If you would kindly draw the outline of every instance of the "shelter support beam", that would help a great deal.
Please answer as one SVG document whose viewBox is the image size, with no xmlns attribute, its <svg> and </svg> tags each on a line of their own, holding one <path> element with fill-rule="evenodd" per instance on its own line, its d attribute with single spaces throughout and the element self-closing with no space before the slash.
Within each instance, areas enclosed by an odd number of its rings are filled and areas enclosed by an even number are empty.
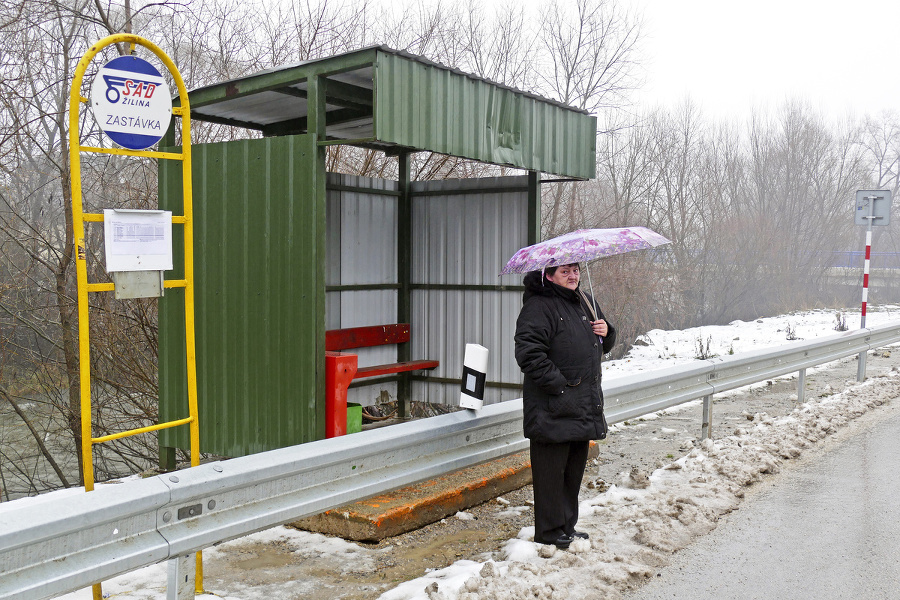
<svg viewBox="0 0 900 600">
<path fill-rule="evenodd" d="M 527 240 L 526 245 L 532 245 L 538 243 L 541 238 L 541 202 L 540 179 L 540 173 L 536 171 L 528 171 L 528 209 Z"/>
<path fill-rule="evenodd" d="M 373 104 L 373 90 L 366 88 L 345 83 L 335 80 L 327 80 L 326 90 L 329 104 L 365 111 L 371 117 Z M 291 86 L 286 86 L 272 91 L 283 94 L 308 99 L 307 91 Z"/>
<path fill-rule="evenodd" d="M 167 472 L 177 470 L 177 456 L 175 447 L 160 445 L 159 448 L 159 470 L 162 472 Z"/>
<path fill-rule="evenodd" d="M 398 185 L 399 193 L 397 225 L 397 274 L 399 286 L 397 300 L 397 323 L 411 323 L 411 317 L 412 213 L 410 187 L 411 168 L 410 163 L 410 153 L 398 154 Z M 397 385 L 398 417 L 409 418 L 411 414 L 409 401 L 411 397 L 411 385 L 410 372 L 399 374 Z M 397 362 L 405 362 L 411 360 L 410 342 L 405 342 L 397 345 Z"/>
<path fill-rule="evenodd" d="M 311 186 L 314 195 L 315 245 L 315 256 L 309 258 L 315 262 L 316 294 L 315 304 L 317 317 L 316 322 L 316 406 L 316 426 L 317 436 L 321 438 L 325 437 L 325 396 L 326 392 L 325 369 L 325 335 L 326 329 L 325 312 L 326 223 L 326 148 L 317 143 L 326 139 L 325 131 L 326 125 L 325 81 L 323 76 L 309 76 L 307 93 L 308 107 L 308 135 L 307 160 L 310 161 L 312 177 Z"/>
</svg>

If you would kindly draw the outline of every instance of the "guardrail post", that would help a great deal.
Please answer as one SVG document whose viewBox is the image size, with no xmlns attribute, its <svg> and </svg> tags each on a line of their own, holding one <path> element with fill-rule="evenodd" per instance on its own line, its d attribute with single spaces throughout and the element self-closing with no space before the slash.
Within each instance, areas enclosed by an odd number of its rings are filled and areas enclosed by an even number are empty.
<svg viewBox="0 0 900 600">
<path fill-rule="evenodd" d="M 194 552 L 183 556 L 179 556 L 167 561 L 168 574 L 167 581 L 167 600 L 191 600 L 195 597 L 196 555 Z"/>
<path fill-rule="evenodd" d="M 866 379 L 866 370 L 867 350 L 864 350 L 858 354 L 858 362 L 857 381 L 862 382 Z"/>
<path fill-rule="evenodd" d="M 701 439 L 706 439 L 711 438 L 712 414 L 712 400 L 713 396 L 711 394 L 703 397 L 703 407 L 702 428 Z"/>
<path fill-rule="evenodd" d="M 806 369 L 804 368 L 799 370 L 798 375 L 798 402 L 801 403 L 805 402 L 805 387 Z"/>
</svg>

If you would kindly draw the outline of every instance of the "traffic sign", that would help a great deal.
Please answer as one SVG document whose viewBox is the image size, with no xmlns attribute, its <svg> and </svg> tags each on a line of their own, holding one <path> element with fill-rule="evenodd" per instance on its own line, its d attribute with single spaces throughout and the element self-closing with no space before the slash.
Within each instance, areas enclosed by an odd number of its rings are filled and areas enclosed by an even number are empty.
<svg viewBox="0 0 900 600">
<path fill-rule="evenodd" d="M 91 102 L 95 118 L 100 128 L 116 143 L 125 148 L 133 150 L 143 150 L 155 145 L 165 134 L 172 116 L 172 101 L 168 86 L 158 70 L 147 61 L 135 56 L 121 56 L 110 61 L 99 70 L 92 85 Z"/>
<path fill-rule="evenodd" d="M 890 190 L 858 190 L 856 193 L 855 220 L 855 225 L 871 225 L 875 226 L 882 225 L 888 225 L 890 221 L 890 217 L 892 200 L 892 195 Z"/>
</svg>

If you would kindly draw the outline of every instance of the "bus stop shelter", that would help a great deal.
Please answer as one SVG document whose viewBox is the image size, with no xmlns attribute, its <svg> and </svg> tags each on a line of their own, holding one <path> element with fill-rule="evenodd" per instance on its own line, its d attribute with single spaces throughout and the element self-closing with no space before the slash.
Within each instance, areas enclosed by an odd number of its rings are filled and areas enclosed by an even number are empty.
<svg viewBox="0 0 900 600">
<path fill-rule="evenodd" d="M 379 46 L 277 68 L 190 91 L 190 118 L 248 129 L 247 139 L 193 145 L 193 194 L 198 398 L 202 452 L 234 457 L 325 438 L 325 331 L 342 328 L 409 322 L 410 342 L 358 351 L 360 365 L 425 358 L 441 362 L 433 371 L 364 380 L 350 390 L 350 400 L 368 405 L 391 397 L 405 414 L 411 401 L 457 404 L 465 343 L 479 343 L 490 350 L 485 403 L 520 397 L 521 375 L 513 356 L 513 334 L 522 292 L 520 277 L 496 275 L 516 249 L 539 241 L 541 173 L 576 179 L 592 179 L 596 169 L 596 118 L 583 111 L 438 64 L 421 57 Z M 184 321 L 172 303 L 183 301 L 178 290 L 167 290 L 160 303 L 160 419 L 185 412 Z M 410 182 L 410 154 L 430 151 L 524 171 L 521 176 Z M 398 159 L 397 181 L 326 173 L 326 151 L 337 143 L 379 150 Z M 160 207 L 178 211 L 181 205 L 181 170 L 160 164 Z M 174 448 L 187 448 L 186 433 L 171 429 L 160 432 L 161 463 L 174 467 Z M 161 146 L 177 145 L 173 127 Z"/>
</svg>

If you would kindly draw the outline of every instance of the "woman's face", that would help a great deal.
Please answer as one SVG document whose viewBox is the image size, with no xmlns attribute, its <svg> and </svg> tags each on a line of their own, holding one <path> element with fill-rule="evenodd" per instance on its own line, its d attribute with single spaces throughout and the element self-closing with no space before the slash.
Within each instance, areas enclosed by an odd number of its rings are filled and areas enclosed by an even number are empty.
<svg viewBox="0 0 900 600">
<path fill-rule="evenodd" d="M 574 290 L 578 287 L 580 279 L 580 271 L 577 264 L 559 266 L 551 277 L 549 274 L 545 276 L 551 281 L 556 284 L 569 289 Z"/>
</svg>

